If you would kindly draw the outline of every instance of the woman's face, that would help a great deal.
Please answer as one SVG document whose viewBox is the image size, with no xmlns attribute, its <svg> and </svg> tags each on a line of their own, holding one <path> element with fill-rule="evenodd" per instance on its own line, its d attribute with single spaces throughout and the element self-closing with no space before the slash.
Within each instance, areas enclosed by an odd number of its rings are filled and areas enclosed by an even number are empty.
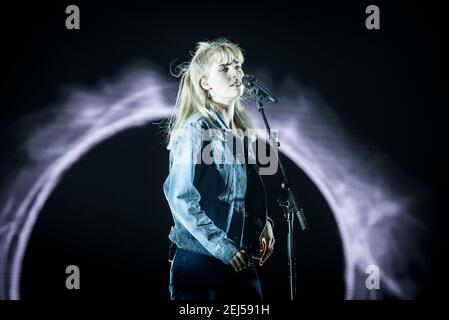
<svg viewBox="0 0 449 320">
<path fill-rule="evenodd" d="M 234 60 L 232 63 L 214 62 L 211 66 L 207 78 L 202 80 L 201 83 L 202 87 L 210 92 L 212 99 L 218 103 L 227 104 L 232 100 L 238 98 L 243 94 L 244 88 L 242 80 L 244 74 L 240 63 Z"/>
</svg>

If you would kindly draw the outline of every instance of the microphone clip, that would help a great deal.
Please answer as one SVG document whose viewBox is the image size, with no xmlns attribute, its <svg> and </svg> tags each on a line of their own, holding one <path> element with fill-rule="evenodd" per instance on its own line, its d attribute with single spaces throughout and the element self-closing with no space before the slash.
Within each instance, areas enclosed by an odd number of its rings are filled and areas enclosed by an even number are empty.
<svg viewBox="0 0 449 320">
<path fill-rule="evenodd" d="M 250 75 L 245 75 L 242 80 L 243 83 L 246 88 L 252 90 L 253 94 L 254 92 L 255 97 L 262 106 L 262 101 L 265 100 L 270 103 L 275 104 L 279 102 L 279 98 L 259 83 L 255 77 L 256 76 Z"/>
</svg>

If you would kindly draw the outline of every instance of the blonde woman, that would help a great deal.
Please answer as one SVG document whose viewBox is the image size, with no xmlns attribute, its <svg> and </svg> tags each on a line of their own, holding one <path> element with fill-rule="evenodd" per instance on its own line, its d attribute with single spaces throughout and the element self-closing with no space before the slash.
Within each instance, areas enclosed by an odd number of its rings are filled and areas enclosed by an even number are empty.
<svg viewBox="0 0 449 320">
<path fill-rule="evenodd" d="M 274 246 L 273 221 L 267 217 L 266 192 L 256 164 L 241 160 L 255 159 L 249 132 L 253 129 L 252 122 L 241 103 L 244 87 L 242 83 L 244 56 L 239 46 L 223 38 L 209 42 L 199 42 L 190 61 L 179 68 L 180 83 L 176 105 L 177 113 L 168 121 L 169 174 L 163 185 L 163 190 L 170 207 L 174 224 L 169 233 L 169 238 L 175 249 L 171 261 L 169 290 L 171 300 L 224 300 L 229 299 L 262 300 L 262 292 L 254 261 L 258 261 L 260 267 L 272 255 Z"/>
</svg>

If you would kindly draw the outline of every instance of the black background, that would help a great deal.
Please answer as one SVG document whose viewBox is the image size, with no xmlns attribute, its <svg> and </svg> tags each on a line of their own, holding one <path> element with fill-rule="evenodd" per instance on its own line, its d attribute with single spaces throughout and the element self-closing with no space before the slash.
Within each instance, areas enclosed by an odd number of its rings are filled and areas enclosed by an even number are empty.
<svg viewBox="0 0 449 320">
<path fill-rule="evenodd" d="M 63 100 L 62 87 L 70 84 L 93 90 L 135 61 L 148 61 L 169 78 L 169 65 L 176 58 L 186 62 L 197 41 L 225 36 L 241 45 L 246 52 L 245 70 L 264 68 L 270 71 L 274 84 L 287 75 L 292 75 L 306 87 L 316 89 L 352 130 L 387 154 L 409 175 L 432 192 L 433 208 L 427 213 L 435 218 L 434 281 L 429 297 L 441 296 L 444 275 L 446 204 L 443 200 L 447 186 L 447 145 L 446 141 L 447 103 L 444 95 L 442 9 L 438 3 L 384 2 L 351 1 L 339 3 L 319 1 L 290 4 L 248 1 L 240 3 L 196 2 L 108 2 L 9 3 L 3 10 L 1 23 L 3 60 L 1 124 L 2 131 L 1 160 L 11 158 L 17 145 L 27 133 L 14 131 L 15 124 L 22 116 Z M 102 296 L 167 299 L 168 266 L 165 257 L 170 216 L 160 185 L 167 174 L 167 158 L 159 128 L 149 125 L 144 128 L 128 130 L 105 142 L 90 152 L 67 173 L 45 206 L 33 232 L 25 260 L 21 287 L 23 298 L 48 297 L 95 297 Z M 334 218 L 322 195 L 303 173 L 288 161 L 287 166 L 295 184 L 301 192 L 305 211 L 315 213 L 310 218 L 315 230 L 306 235 L 298 232 L 298 268 L 300 297 L 343 299 L 343 261 L 341 245 Z M 277 252 L 261 272 L 268 299 L 286 299 L 288 282 L 283 238 L 284 224 L 274 202 L 278 180 L 274 177 L 268 182 L 272 189 L 270 200 L 278 235 Z M 77 264 L 81 271 L 81 291 L 67 291 L 64 286 L 67 264 Z M 65 29 L 65 7 L 70 4 L 78 4 L 81 14 L 81 30 Z M 365 7 L 371 4 L 379 5 L 381 15 L 381 30 L 365 29 Z"/>
</svg>

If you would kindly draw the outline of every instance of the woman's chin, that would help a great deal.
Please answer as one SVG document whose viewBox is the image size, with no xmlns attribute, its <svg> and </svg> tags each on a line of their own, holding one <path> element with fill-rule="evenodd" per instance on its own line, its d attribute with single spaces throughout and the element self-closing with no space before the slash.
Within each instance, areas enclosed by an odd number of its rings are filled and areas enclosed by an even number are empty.
<svg viewBox="0 0 449 320">
<path fill-rule="evenodd" d="M 244 93 L 243 89 L 239 90 L 238 89 L 236 96 L 235 94 L 235 98 L 240 98 L 243 94 Z"/>
</svg>

